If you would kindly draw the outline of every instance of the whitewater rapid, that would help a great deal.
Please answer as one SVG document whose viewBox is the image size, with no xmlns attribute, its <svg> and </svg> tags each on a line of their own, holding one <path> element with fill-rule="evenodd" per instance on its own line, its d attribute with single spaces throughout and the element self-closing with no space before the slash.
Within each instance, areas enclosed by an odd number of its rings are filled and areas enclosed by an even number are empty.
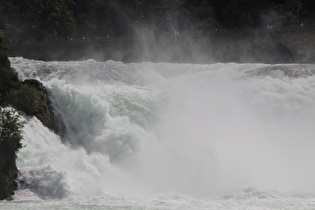
<svg viewBox="0 0 315 210">
<path fill-rule="evenodd" d="M 305 65 L 291 64 L 283 65 L 219 63 L 210 65 L 155 63 L 124 63 L 111 61 L 97 62 L 92 60 L 71 62 L 48 62 L 16 58 L 11 58 L 12 66 L 18 71 L 20 79 L 33 78 L 40 80 L 48 90 L 56 114 L 62 118 L 65 128 L 65 135 L 61 138 L 46 128 L 35 118 L 28 118 L 23 131 L 23 142 L 24 146 L 18 154 L 19 179 L 23 181 L 12 207 L 17 207 L 19 202 L 38 208 L 46 206 L 57 208 L 67 203 L 70 208 L 111 205 L 116 208 L 189 209 L 229 209 L 234 208 L 267 209 L 295 209 L 301 205 L 308 209 L 315 208 L 315 168 L 314 164 L 315 154 L 315 78 L 314 73 L 315 65 Z M 1 203 L 0 207 L 8 207 L 6 203 Z"/>
</svg>

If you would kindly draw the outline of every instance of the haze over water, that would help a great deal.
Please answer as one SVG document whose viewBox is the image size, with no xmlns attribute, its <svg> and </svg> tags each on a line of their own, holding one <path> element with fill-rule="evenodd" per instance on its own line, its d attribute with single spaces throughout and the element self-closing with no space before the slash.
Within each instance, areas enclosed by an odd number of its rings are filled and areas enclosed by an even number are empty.
<svg viewBox="0 0 315 210">
<path fill-rule="evenodd" d="M 49 62 L 37 61 L 20 58 L 11 58 L 12 65 L 18 72 L 21 79 L 33 78 L 39 79 L 48 89 L 56 112 L 65 124 L 65 135 L 62 139 L 46 128 L 35 118 L 28 118 L 23 134 L 25 147 L 18 153 L 19 161 L 20 178 L 25 183 L 17 193 L 13 202 L 0 201 L 0 208 L 6 209 L 45 208 L 58 208 L 81 209 L 85 208 L 144 209 L 308 209 L 315 208 L 315 167 L 313 163 L 315 156 L 314 150 L 315 142 L 315 86 L 314 65 L 287 64 L 283 65 L 219 63 L 210 65 L 155 63 L 133 63 L 127 64 L 112 61 L 98 62 L 92 60 L 71 62 Z"/>
</svg>

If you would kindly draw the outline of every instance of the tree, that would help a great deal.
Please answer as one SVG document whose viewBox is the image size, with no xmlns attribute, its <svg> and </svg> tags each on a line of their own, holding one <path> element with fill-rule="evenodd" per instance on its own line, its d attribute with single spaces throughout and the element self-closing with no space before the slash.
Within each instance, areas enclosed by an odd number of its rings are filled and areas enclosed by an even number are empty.
<svg viewBox="0 0 315 210">
<path fill-rule="evenodd" d="M 298 25 L 300 21 L 300 17 L 303 12 L 302 9 L 302 5 L 300 1 L 301 0 L 284 0 L 286 1 L 282 4 L 279 4 L 274 7 L 273 9 L 274 9 L 277 15 L 277 19 L 276 20 L 278 25 L 294 25 L 294 24 Z"/>
<path fill-rule="evenodd" d="M 38 0 L 28 0 L 28 5 L 30 14 L 34 17 L 34 24 L 33 26 L 36 39 L 54 40 L 60 38 L 68 38 L 72 36 L 76 29 L 76 23 L 72 10 L 71 12 L 66 4 L 65 0 L 44 0 L 46 1 Z"/>
<path fill-rule="evenodd" d="M 195 24 L 197 28 L 203 30 L 207 31 L 212 29 L 215 28 L 219 27 L 220 24 L 219 24 L 215 18 L 215 15 L 214 10 L 210 3 L 208 1 L 204 0 L 200 2 L 198 6 L 193 9 L 193 15 L 195 20 Z"/>
<path fill-rule="evenodd" d="M 19 34 L 21 39 L 35 39 L 50 40 L 71 37 L 76 30 L 76 22 L 72 10 L 69 9 L 72 4 L 72 0 L 27 0 L 23 1 L 17 0 L 0 0 L 0 8 L 2 19 L 6 20 L 0 23 L 5 29 L 8 34 L 11 38 L 15 39 L 16 34 Z"/>
<path fill-rule="evenodd" d="M 19 115 L 14 111 L 15 110 L 2 108 L 0 106 L 0 150 L 5 150 L 7 154 L 11 155 L 16 156 L 16 152 L 22 147 L 21 141 L 22 139 L 21 130 L 23 127 L 23 122 L 20 121 Z"/>
<path fill-rule="evenodd" d="M 16 154 L 18 150 L 22 148 L 22 142 L 21 144 L 22 136 L 21 134 L 23 126 L 23 122 L 20 119 L 18 114 L 14 110 L 10 109 L 2 108 L 0 106 L 0 199 L 8 199 L 12 195 L 14 191 L 17 187 L 15 181 L 17 177 L 17 170 L 15 160 L 16 162 Z"/>
<path fill-rule="evenodd" d="M 257 18 L 256 14 L 257 14 L 254 6 L 253 0 L 232 0 L 225 10 L 223 11 L 224 17 L 225 25 L 230 28 L 237 27 L 249 27 L 253 26 L 257 24 Z"/>
</svg>

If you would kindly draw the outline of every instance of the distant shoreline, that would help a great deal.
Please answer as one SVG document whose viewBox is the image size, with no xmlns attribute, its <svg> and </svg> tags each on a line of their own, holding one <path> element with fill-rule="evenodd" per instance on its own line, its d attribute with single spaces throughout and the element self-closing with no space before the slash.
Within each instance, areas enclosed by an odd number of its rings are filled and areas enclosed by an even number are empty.
<svg viewBox="0 0 315 210">
<path fill-rule="evenodd" d="M 80 60 L 93 59 L 100 61 L 112 60 L 126 62 L 139 62 L 143 61 L 162 62 L 185 62 L 198 63 L 231 62 L 243 63 L 252 62 L 275 63 L 315 63 L 315 31 L 311 30 L 294 30 L 297 28 L 292 28 L 282 31 L 270 31 L 254 30 L 248 31 L 244 30 L 235 32 L 227 31 L 217 31 L 218 34 L 198 35 L 191 36 L 184 34 L 179 34 L 167 37 L 163 36 L 155 36 L 151 34 L 145 35 L 137 39 L 127 38 L 106 38 L 82 39 L 48 42 L 32 42 L 15 44 L 11 47 L 10 56 L 17 57 L 23 57 L 31 59 L 50 61 L 56 60 L 57 61 Z"/>
</svg>

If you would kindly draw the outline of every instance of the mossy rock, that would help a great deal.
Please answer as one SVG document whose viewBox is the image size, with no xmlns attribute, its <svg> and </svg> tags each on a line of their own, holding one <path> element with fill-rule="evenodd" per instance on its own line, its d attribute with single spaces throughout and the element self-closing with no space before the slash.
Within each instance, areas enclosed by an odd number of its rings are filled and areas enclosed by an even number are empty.
<svg viewBox="0 0 315 210">
<path fill-rule="evenodd" d="M 40 106 L 44 106 L 39 91 L 33 87 L 27 84 L 23 84 L 19 87 L 21 88 L 13 89 L 9 90 L 5 96 L 6 100 L 6 103 L 13 105 L 16 109 L 21 110 L 26 114 L 32 116 L 37 114 L 35 113 L 39 113 Z"/>
<path fill-rule="evenodd" d="M 28 79 L 23 82 L 23 86 L 25 86 L 29 88 L 29 94 L 31 94 L 31 98 L 34 100 L 33 105 L 33 109 L 30 109 L 26 114 L 33 116 L 36 116 L 44 125 L 52 130 L 58 134 L 62 134 L 61 131 L 61 126 L 62 128 L 61 122 L 57 121 L 57 119 L 53 112 L 53 108 L 51 104 L 51 102 L 49 98 L 49 95 L 45 87 L 39 81 L 32 79 Z"/>
<path fill-rule="evenodd" d="M 13 106 L 13 107 L 29 116 L 36 116 L 44 125 L 52 130 L 58 134 L 61 134 L 61 129 L 60 122 L 58 123 L 54 115 L 48 93 L 46 89 L 39 81 L 32 79 L 28 79 L 18 84 L 20 85 L 15 85 L 19 88 L 12 88 L 3 95 L 4 100 L 4 104 Z"/>
</svg>

